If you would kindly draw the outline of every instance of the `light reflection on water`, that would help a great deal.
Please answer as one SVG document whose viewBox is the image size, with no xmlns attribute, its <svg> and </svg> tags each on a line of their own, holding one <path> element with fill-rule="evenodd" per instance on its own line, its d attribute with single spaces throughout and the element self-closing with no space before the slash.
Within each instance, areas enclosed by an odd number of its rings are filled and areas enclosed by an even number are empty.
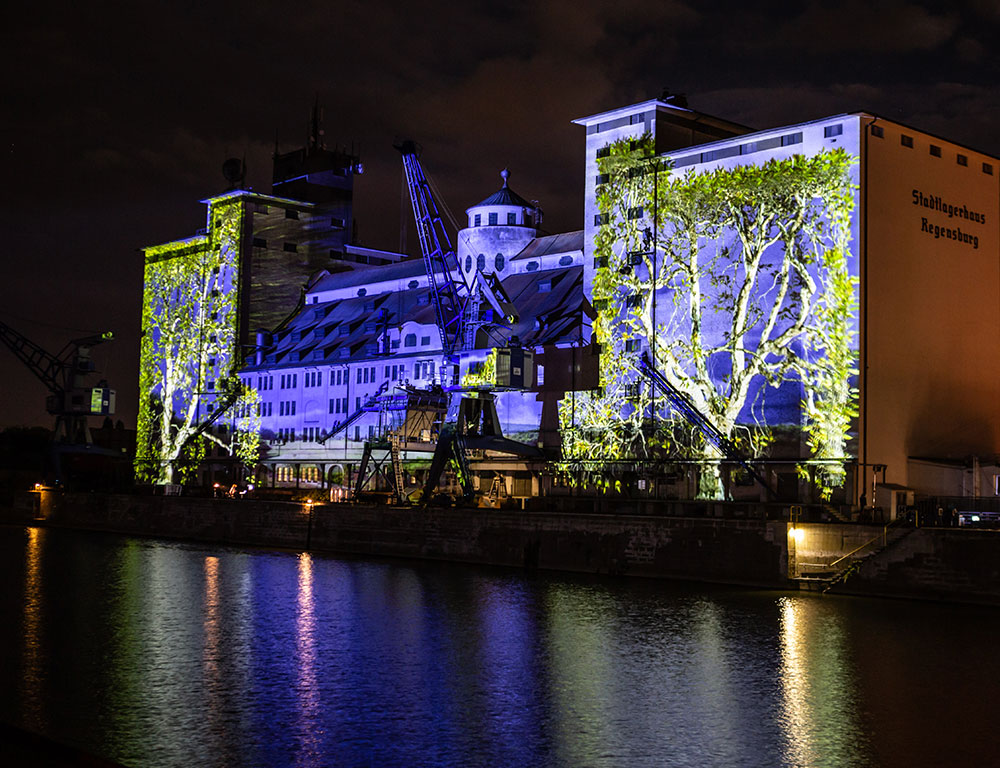
<svg viewBox="0 0 1000 768">
<path fill-rule="evenodd" d="M 435 565 L 344 560 L 300 554 L 218 549 L 54 530 L 0 527 L 0 574 L 8 587 L 1 594 L 0 654 L 18 662 L 0 667 L 2 688 L 19 694 L 0 699 L 0 718 L 136 766 L 213 765 L 290 766 L 476 766 L 837 766 L 949 764 L 973 758 L 985 765 L 1000 762 L 988 715 L 1000 666 L 992 654 L 954 653 L 1000 631 L 998 610 L 782 595 L 654 582 L 619 581 Z"/>
</svg>

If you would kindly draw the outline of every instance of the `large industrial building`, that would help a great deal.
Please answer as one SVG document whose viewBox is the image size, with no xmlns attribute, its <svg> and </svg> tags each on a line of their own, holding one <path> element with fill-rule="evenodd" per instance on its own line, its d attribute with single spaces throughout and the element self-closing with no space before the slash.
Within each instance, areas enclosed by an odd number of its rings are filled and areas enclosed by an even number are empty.
<svg viewBox="0 0 1000 768">
<path fill-rule="evenodd" d="M 1000 160 L 862 111 L 758 132 L 696 112 L 667 97 L 579 119 L 585 130 L 583 231 L 545 234 L 539 206 L 514 192 L 505 171 L 500 189 L 467 210 L 467 226 L 456 233 L 450 279 L 475 295 L 479 282 L 492 282 L 514 309 L 495 335 L 473 334 L 455 354 L 444 349 L 433 262 L 359 247 L 351 242 L 351 189 L 359 158 L 322 147 L 317 132 L 307 149 L 276 157 L 272 195 L 238 189 L 207 200 L 207 229 L 195 237 L 147 249 L 138 469 L 153 481 L 178 482 L 174 464 L 201 461 L 194 478 L 206 483 L 234 481 L 237 462 L 254 453 L 258 485 L 323 489 L 384 486 L 419 487 L 461 394 L 494 404 L 502 433 L 526 450 L 455 449 L 457 474 L 483 493 L 519 497 L 595 490 L 639 496 L 832 502 L 857 507 L 908 494 L 996 495 L 1000 443 Z M 496 372 L 511 349 L 526 352 L 524 377 L 513 386 Z M 490 310 L 475 297 L 475 321 L 490 322 Z M 210 437 L 207 457 L 190 446 Z"/>
</svg>

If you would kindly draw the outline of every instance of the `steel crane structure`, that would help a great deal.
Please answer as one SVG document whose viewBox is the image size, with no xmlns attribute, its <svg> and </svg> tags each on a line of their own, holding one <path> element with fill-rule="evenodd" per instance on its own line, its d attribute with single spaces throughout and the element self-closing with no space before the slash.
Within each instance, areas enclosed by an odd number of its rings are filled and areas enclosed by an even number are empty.
<svg viewBox="0 0 1000 768">
<path fill-rule="evenodd" d="M 401 154 L 416 225 L 445 358 L 452 366 L 450 386 L 446 387 L 448 394 L 455 395 L 463 391 L 458 385 L 458 352 L 474 349 L 480 344 L 503 345 L 508 341 L 499 330 L 509 330 L 517 320 L 517 312 L 497 277 L 474 269 L 467 281 L 462 278 L 456 252 L 446 231 L 437 205 L 419 160 L 420 148 L 414 141 L 404 141 L 394 146 Z M 476 387 L 475 397 L 447 398 L 447 419 L 440 421 L 438 440 L 423 492 L 424 500 L 429 500 L 449 459 L 454 459 L 463 493 L 467 499 L 473 495 L 470 461 L 470 450 L 487 450 L 533 458 L 541 458 L 541 450 L 504 437 L 501 430 L 493 392 L 490 387 Z M 481 316 L 480 309 L 484 298 L 494 312 L 488 321 Z M 398 468 L 398 447 L 392 452 L 394 465 Z"/>
<path fill-rule="evenodd" d="M 760 474 L 753 467 L 735 444 L 709 419 L 697 408 L 683 392 L 673 385 L 655 366 L 647 353 L 643 353 L 639 361 L 638 371 L 645 377 L 663 390 L 672 407 L 701 432 L 705 439 L 719 450 L 726 459 L 739 464 L 764 490 L 769 498 L 772 493 L 771 488 Z"/>
<path fill-rule="evenodd" d="M 68 342 L 58 354 L 51 353 L 6 324 L 0 321 L 0 339 L 11 351 L 47 387 L 46 410 L 56 417 L 54 440 L 71 444 L 88 445 L 92 443 L 88 422 L 89 415 L 114 415 L 116 393 L 102 381 L 95 387 L 86 387 L 84 378 L 96 371 L 90 352 L 93 347 L 113 339 L 113 333 L 107 332 L 79 338 Z"/>
</svg>

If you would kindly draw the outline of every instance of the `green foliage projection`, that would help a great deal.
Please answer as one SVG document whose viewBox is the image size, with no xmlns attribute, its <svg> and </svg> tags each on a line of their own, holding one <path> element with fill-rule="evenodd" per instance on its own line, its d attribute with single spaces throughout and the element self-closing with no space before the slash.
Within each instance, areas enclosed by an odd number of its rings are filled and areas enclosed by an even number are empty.
<svg viewBox="0 0 1000 768">
<path fill-rule="evenodd" d="M 721 499 L 717 450 L 680 422 L 650 419 L 667 409 L 659 392 L 654 400 L 636 372 L 637 351 L 627 349 L 629 340 L 643 340 L 664 376 L 748 456 L 763 456 L 774 436 L 759 407 L 750 401 L 751 421 L 745 421 L 749 395 L 794 380 L 802 382 L 804 425 L 822 493 L 843 482 L 849 428 L 857 414 L 855 390 L 849 385 L 857 373 L 854 322 L 857 311 L 857 278 L 848 273 L 851 213 L 855 202 L 850 174 L 854 159 L 842 149 L 704 172 L 673 173 L 665 160 L 652 157 L 652 142 L 647 135 L 643 140 L 614 142 L 598 168 L 610 180 L 598 188 L 597 203 L 606 220 L 595 237 L 596 268 L 593 283 L 596 340 L 601 344 L 600 391 L 575 397 L 576 427 L 570 424 L 566 399 L 560 404 L 564 456 L 569 467 L 584 461 L 673 456 L 704 459 L 699 496 Z"/>
<path fill-rule="evenodd" d="M 250 467 L 257 461 L 259 419 L 256 415 L 256 391 L 242 392 L 242 382 L 232 374 L 240 362 L 237 352 L 238 324 L 237 310 L 240 244 L 243 221 L 243 204 L 239 198 L 221 197 L 208 202 L 209 235 L 146 249 L 140 354 L 140 389 L 136 465 L 136 479 L 158 483 L 184 482 L 205 456 L 205 440 L 224 446 Z M 203 428 L 205 422 L 215 416 L 216 409 L 235 402 L 240 414 L 227 441 Z M 245 407 L 252 403 L 252 416 Z"/>
<path fill-rule="evenodd" d="M 497 351 L 495 347 L 487 356 L 480 366 L 474 369 L 470 368 L 468 372 L 461 377 L 461 386 L 465 387 L 486 386 L 492 386 L 496 384 L 496 369 Z"/>
</svg>

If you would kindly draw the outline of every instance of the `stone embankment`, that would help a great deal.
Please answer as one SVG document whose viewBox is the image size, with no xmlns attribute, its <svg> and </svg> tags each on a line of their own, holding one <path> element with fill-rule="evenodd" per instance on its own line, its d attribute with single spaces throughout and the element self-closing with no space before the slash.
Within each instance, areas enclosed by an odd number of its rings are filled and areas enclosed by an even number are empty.
<svg viewBox="0 0 1000 768">
<path fill-rule="evenodd" d="M 879 538 L 880 526 L 812 522 L 794 527 L 785 520 L 712 515 L 640 514 L 624 508 L 608 512 L 463 508 L 403 508 L 346 503 L 315 505 L 285 502 L 109 494 L 66 494 L 44 491 L 24 494 L 2 520 L 230 545 L 249 545 L 377 557 L 399 557 L 554 570 L 685 579 L 791 590 L 800 586 L 794 579 L 849 555 L 856 560 L 849 577 L 833 586 L 836 592 L 1000 604 L 1000 532 L 951 529 L 916 529 L 892 534 L 852 555 L 863 544 Z"/>
</svg>

